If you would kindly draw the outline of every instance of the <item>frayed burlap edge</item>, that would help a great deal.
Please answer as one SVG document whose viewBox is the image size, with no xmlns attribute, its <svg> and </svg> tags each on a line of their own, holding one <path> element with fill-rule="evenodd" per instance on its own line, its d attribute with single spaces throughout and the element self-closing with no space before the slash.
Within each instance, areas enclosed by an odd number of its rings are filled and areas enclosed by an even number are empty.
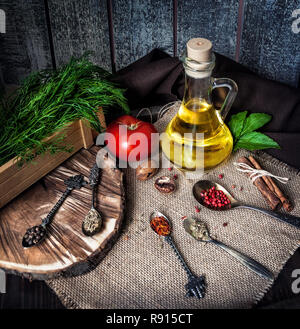
<svg viewBox="0 0 300 329">
<path fill-rule="evenodd" d="M 253 306 L 258 304 L 258 303 L 265 295 L 271 288 L 276 280 L 281 271 L 284 267 L 287 262 L 290 258 L 296 251 L 299 247 L 299 242 L 296 242 L 292 249 L 288 252 L 290 256 L 287 260 L 277 267 L 276 271 L 278 271 L 278 275 L 266 286 L 266 288 L 261 290 L 254 298 L 254 302 Z"/>
<path fill-rule="evenodd" d="M 258 151 L 252 152 L 248 152 L 251 153 L 255 156 L 255 155 L 261 159 L 265 160 L 272 164 L 276 166 L 280 166 L 285 170 L 289 172 L 293 173 L 297 176 L 300 176 L 300 170 L 297 169 L 268 154 L 262 151 Z M 282 270 L 290 258 L 296 251 L 300 246 L 299 240 L 288 252 L 290 256 L 287 260 L 277 267 L 278 275 L 267 285 L 265 289 L 263 289 L 255 296 L 254 301 L 254 305 L 257 305 L 259 302 L 271 288 Z"/>
</svg>

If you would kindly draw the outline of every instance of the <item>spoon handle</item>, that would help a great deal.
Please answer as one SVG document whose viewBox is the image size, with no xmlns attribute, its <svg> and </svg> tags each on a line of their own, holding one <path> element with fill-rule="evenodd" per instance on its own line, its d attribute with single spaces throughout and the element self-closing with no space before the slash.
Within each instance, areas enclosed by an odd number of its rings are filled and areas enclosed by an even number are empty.
<svg viewBox="0 0 300 329">
<path fill-rule="evenodd" d="M 67 188 L 60 198 L 50 211 L 45 219 L 43 219 L 42 224 L 43 225 L 45 226 L 48 225 L 54 216 L 56 212 L 60 207 L 67 197 L 71 192 L 73 188 Z"/>
<path fill-rule="evenodd" d="M 164 237 L 166 241 L 171 247 L 174 251 L 181 264 L 189 277 L 189 278 L 194 277 L 193 273 L 191 271 L 181 255 L 176 246 L 171 236 L 169 235 Z"/>
<path fill-rule="evenodd" d="M 265 267 L 264 266 L 253 259 L 243 254 L 232 248 L 217 240 L 213 239 L 209 241 L 220 247 L 234 257 L 243 264 L 256 273 L 262 277 L 268 279 L 273 279 L 273 274 Z"/>
<path fill-rule="evenodd" d="M 99 181 L 99 178 L 100 170 L 97 164 L 95 163 L 90 172 L 90 177 L 89 177 L 91 188 L 92 186 L 92 208 L 95 208 L 95 200 L 97 185 Z"/>
<path fill-rule="evenodd" d="M 255 210 L 259 212 L 263 213 L 272 217 L 278 219 L 291 225 L 299 229 L 300 227 L 300 217 L 294 216 L 289 214 L 281 213 L 265 209 L 257 207 L 250 205 L 246 205 L 242 204 L 244 205 L 239 205 L 238 208 L 243 208 Z"/>
<path fill-rule="evenodd" d="M 60 198 L 50 211 L 46 218 L 42 219 L 42 224 L 44 227 L 50 223 L 50 222 L 53 218 L 56 212 L 57 211 L 74 188 L 80 188 L 84 185 L 85 185 L 84 177 L 81 175 L 76 175 L 70 177 L 64 181 L 64 182 L 67 187 L 66 189 Z"/>
</svg>

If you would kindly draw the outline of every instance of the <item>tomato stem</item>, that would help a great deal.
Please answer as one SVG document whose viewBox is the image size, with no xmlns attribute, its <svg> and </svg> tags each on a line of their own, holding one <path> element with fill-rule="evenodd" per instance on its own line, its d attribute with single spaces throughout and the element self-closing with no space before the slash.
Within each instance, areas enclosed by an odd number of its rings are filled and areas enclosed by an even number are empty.
<svg viewBox="0 0 300 329">
<path fill-rule="evenodd" d="M 139 122 L 128 125 L 121 122 L 116 122 L 119 124 L 127 127 L 128 130 L 136 130 L 138 128 L 139 124 Z"/>
</svg>

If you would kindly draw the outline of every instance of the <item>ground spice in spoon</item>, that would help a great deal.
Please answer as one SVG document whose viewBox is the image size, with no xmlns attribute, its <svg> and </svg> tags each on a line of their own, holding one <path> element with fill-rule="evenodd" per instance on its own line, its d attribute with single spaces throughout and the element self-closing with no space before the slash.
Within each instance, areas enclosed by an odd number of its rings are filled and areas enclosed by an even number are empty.
<svg viewBox="0 0 300 329">
<path fill-rule="evenodd" d="M 161 216 L 158 216 L 151 219 L 150 224 L 151 228 L 159 235 L 166 236 L 170 234 L 171 230 L 170 231 L 170 226 L 168 222 L 165 218 Z"/>
</svg>

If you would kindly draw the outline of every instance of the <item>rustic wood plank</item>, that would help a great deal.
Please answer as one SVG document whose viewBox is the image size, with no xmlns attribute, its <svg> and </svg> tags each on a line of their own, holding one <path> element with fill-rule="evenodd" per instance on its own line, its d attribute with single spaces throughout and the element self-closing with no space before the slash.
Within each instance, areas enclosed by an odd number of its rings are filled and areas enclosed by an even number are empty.
<svg viewBox="0 0 300 329">
<path fill-rule="evenodd" d="M 102 108 L 100 106 L 98 109 L 97 116 L 99 120 L 100 124 L 104 131 L 106 129 L 107 125 L 106 126 L 106 121 L 104 113 Z M 99 134 L 100 133 L 93 129 L 91 129 L 92 133 L 92 138 L 95 139 L 96 139 L 96 138 Z"/>
<path fill-rule="evenodd" d="M 110 71 L 111 70 L 108 25 L 106 1 L 92 0 L 79 1 L 73 0 L 48 0 L 50 20 L 53 39 L 55 58 L 58 66 L 69 61 L 71 56 L 81 56 L 87 51 L 92 51 L 91 60 L 95 63 Z"/>
<path fill-rule="evenodd" d="M 83 146 L 86 150 L 87 149 L 93 145 L 93 138 L 91 129 L 89 123 L 85 120 L 80 120 L 80 127 L 82 140 Z"/>
<path fill-rule="evenodd" d="M 48 236 L 40 245 L 27 249 L 22 247 L 22 237 L 27 228 L 39 224 L 57 201 L 65 189 L 64 180 L 72 175 L 80 173 L 88 178 L 90 168 L 94 165 L 99 148 L 95 146 L 88 150 L 83 149 L 13 201 L 0 210 L 0 267 L 9 273 L 20 274 L 26 277 L 37 279 L 46 279 L 60 275 L 72 275 L 81 274 L 95 267 L 110 249 L 119 235 L 123 218 L 125 203 L 125 191 L 123 181 L 123 173 L 118 169 L 109 168 L 110 159 L 105 157 L 106 153 L 103 149 L 102 155 L 97 155 L 97 162 L 101 161 L 105 168 L 102 168 L 96 200 L 96 207 L 102 215 L 103 225 L 100 232 L 91 237 L 84 236 L 81 228 L 83 219 L 91 207 L 92 188 L 87 185 L 78 190 L 73 190 L 71 194 L 63 204 L 48 228 Z"/>
<path fill-rule="evenodd" d="M 17 84 L 29 74 L 30 72 L 46 68 L 51 68 L 52 64 L 49 45 L 48 32 L 45 17 L 45 13 L 44 2 L 39 0 L 0 0 L 0 8 L 4 10 L 6 14 L 6 33 L 0 35 L 0 77 L 2 72 L 2 78 L 4 83 L 11 84 Z"/>
<path fill-rule="evenodd" d="M 115 43 L 116 65 L 116 69 L 118 70 L 126 66 L 150 52 L 154 48 L 160 48 L 173 56 L 173 8 L 171 0 L 160 1 L 158 0 L 113 0 L 113 26 Z"/>
<path fill-rule="evenodd" d="M 178 55 L 180 56 L 185 48 L 188 40 L 197 37 L 201 37 L 209 39 L 213 44 L 213 49 L 218 52 L 233 59 L 235 58 L 235 52 L 237 32 L 238 8 L 238 0 L 219 1 L 203 0 L 191 0 L 189 1 L 178 1 L 178 25 L 177 29 L 178 37 Z"/>
<path fill-rule="evenodd" d="M 262 1 L 244 0 L 244 18 L 240 56 L 240 62 L 265 77 L 286 83 L 293 86 L 297 87 L 300 76 L 300 58 L 299 46 L 300 44 L 299 35 L 292 32 L 292 23 L 295 18 L 292 18 L 292 12 L 296 9 L 300 7 L 300 0 L 286 0 Z"/>
</svg>

